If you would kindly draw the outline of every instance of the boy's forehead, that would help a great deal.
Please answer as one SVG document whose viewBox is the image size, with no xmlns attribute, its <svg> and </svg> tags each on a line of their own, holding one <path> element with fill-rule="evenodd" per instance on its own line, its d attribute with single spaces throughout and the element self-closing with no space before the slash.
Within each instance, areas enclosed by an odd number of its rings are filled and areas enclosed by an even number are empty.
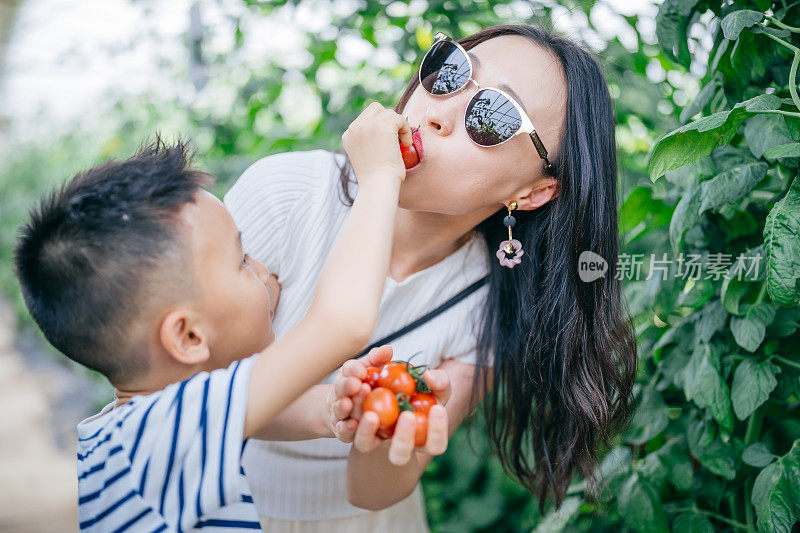
<svg viewBox="0 0 800 533">
<path fill-rule="evenodd" d="M 232 239 L 237 238 L 238 234 L 234 220 L 223 203 L 209 192 L 202 190 L 196 194 L 194 202 L 186 204 L 181 211 L 180 217 L 192 236 L 193 246 L 203 248 L 210 246 L 217 247 Z"/>
</svg>

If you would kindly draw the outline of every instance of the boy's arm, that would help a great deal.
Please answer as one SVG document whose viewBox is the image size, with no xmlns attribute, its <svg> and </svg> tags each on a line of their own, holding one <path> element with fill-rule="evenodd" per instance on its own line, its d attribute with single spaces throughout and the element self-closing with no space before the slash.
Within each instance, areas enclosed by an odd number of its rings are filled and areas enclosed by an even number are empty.
<svg viewBox="0 0 800 533">
<path fill-rule="evenodd" d="M 309 310 L 296 326 L 262 352 L 254 364 L 250 380 L 248 403 L 244 434 L 245 438 L 254 435 L 293 401 L 367 344 L 375 325 L 388 269 L 400 185 L 406 174 L 397 141 L 398 134 L 410 145 L 410 127 L 400 115 L 373 103 L 353 123 L 343 137 L 344 144 L 354 163 L 359 190 L 346 222 L 324 266 Z M 301 241 L 294 246 L 304 246 Z"/>
<path fill-rule="evenodd" d="M 379 366 L 391 360 L 391 350 L 389 346 L 375 347 L 366 355 L 358 360 L 347 361 L 341 368 L 334 384 L 315 385 L 280 413 L 259 431 L 252 435 L 252 438 L 271 441 L 288 441 L 335 437 L 344 442 L 352 442 L 357 428 L 357 421 L 349 417 L 353 408 L 353 398 L 363 386 L 361 379 L 355 377 L 350 365 Z"/>
<path fill-rule="evenodd" d="M 377 427 L 367 427 L 366 420 L 362 417 L 348 460 L 346 485 L 348 499 L 351 504 L 365 509 L 376 510 L 383 509 L 404 499 L 414 490 L 424 471 L 432 459 L 434 455 L 415 451 L 414 448 L 413 417 L 410 432 L 401 429 L 402 421 L 398 421 L 394 437 L 367 453 L 359 452 L 360 440 L 374 438 L 374 433 Z M 446 360 L 436 370 L 444 370 L 450 378 L 452 392 L 444 408 L 447 412 L 447 428 L 440 428 L 448 440 L 475 406 L 471 402 L 471 390 L 475 366 L 453 360 Z M 428 438 L 430 443 L 435 424 L 432 413 L 429 421 Z M 405 465 L 398 466 L 390 462 L 390 455 L 396 463 L 402 463 L 410 454 L 410 459 Z"/>
</svg>

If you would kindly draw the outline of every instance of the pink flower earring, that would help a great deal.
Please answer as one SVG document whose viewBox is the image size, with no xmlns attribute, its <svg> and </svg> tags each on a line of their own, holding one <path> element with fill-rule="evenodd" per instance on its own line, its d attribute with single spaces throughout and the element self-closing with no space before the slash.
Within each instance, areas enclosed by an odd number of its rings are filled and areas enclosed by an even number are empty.
<svg viewBox="0 0 800 533">
<path fill-rule="evenodd" d="M 501 266 L 511 268 L 521 263 L 521 258 L 524 253 L 521 242 L 513 238 L 512 233 L 512 229 L 516 223 L 516 219 L 512 215 L 512 211 L 517 209 L 517 203 L 513 201 L 507 207 L 509 215 L 504 218 L 503 223 L 508 229 L 508 239 L 500 243 L 499 248 L 496 254 Z"/>
</svg>

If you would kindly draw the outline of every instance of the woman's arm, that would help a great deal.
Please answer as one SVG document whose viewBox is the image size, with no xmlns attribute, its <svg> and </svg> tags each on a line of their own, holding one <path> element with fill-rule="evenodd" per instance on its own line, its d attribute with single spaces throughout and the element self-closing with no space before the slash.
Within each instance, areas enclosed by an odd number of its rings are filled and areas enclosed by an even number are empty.
<svg viewBox="0 0 800 533">
<path fill-rule="evenodd" d="M 347 475 L 347 498 L 352 505 L 372 510 L 383 509 L 400 501 L 411 494 L 432 458 L 432 454 L 414 451 L 414 416 L 403 416 L 398 422 L 393 438 L 382 443 L 371 451 L 365 453 L 358 450 L 370 448 L 377 430 L 377 417 L 373 418 L 370 413 L 363 413 L 348 460 Z M 428 443 L 435 437 L 433 433 L 440 432 L 448 440 L 474 407 L 470 399 L 475 366 L 454 360 L 447 360 L 436 369 L 445 371 L 450 380 L 452 393 L 444 407 L 446 415 L 435 421 L 432 408 L 429 420 Z"/>
</svg>

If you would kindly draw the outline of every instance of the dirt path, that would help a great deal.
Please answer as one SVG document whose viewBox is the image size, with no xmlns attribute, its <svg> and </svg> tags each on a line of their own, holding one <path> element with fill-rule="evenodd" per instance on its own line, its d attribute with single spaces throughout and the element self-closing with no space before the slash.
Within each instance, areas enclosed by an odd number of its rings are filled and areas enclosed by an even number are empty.
<svg viewBox="0 0 800 533">
<path fill-rule="evenodd" d="M 47 393 L 53 386 L 53 376 L 31 372 L 23 356 L 15 347 L 15 325 L 14 314 L 4 302 L 0 301 L 0 414 L 2 422 L 0 426 L 0 532 L 64 532 L 77 531 L 76 515 L 77 497 L 76 462 L 74 453 L 57 446 L 52 431 L 52 411 Z"/>
</svg>

